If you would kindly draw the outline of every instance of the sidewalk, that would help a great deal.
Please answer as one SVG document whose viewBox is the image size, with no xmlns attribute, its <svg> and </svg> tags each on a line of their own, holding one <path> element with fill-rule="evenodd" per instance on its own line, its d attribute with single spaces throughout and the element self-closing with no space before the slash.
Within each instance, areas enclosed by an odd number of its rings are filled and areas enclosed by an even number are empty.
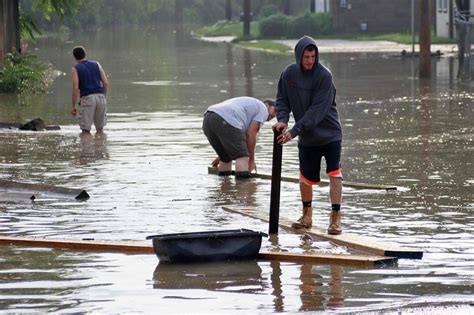
<svg viewBox="0 0 474 315">
<path fill-rule="evenodd" d="M 412 45 L 404 44 L 388 41 L 378 40 L 380 41 L 358 41 L 335 39 L 316 39 L 316 44 L 317 42 L 319 52 L 324 53 L 332 52 L 343 53 L 366 52 L 376 52 L 380 53 L 385 52 L 400 53 L 404 50 L 408 53 L 412 53 Z M 445 54 L 453 54 L 458 52 L 457 44 L 454 43 L 450 44 L 431 44 L 431 52 L 438 52 Z M 230 42 L 236 37 L 230 36 L 219 36 L 217 37 L 201 37 L 200 40 L 211 42 Z M 292 50 L 298 39 L 293 39 L 291 40 L 273 40 L 274 42 L 286 45 Z M 415 43 L 415 52 L 419 52 L 419 45 Z"/>
<path fill-rule="evenodd" d="M 400 53 L 404 50 L 410 54 L 412 51 L 412 45 L 402 44 L 389 41 L 357 41 L 333 39 L 316 39 L 316 43 L 318 47 L 319 52 L 323 53 L 330 52 L 347 52 L 345 53 L 354 52 L 393 52 Z M 439 51 L 442 53 L 453 53 L 457 52 L 457 44 L 431 44 L 431 51 L 434 52 Z M 297 42 L 296 38 L 295 40 L 274 40 L 274 41 L 288 46 L 293 49 Z M 415 44 L 415 52 L 419 52 L 419 45 Z"/>
</svg>

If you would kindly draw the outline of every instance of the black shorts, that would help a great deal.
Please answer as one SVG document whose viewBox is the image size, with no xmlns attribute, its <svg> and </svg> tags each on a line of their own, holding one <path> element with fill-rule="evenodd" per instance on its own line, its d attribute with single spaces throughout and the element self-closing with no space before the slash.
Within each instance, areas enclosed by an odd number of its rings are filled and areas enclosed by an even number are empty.
<svg viewBox="0 0 474 315">
<path fill-rule="evenodd" d="M 230 125 L 219 115 L 213 112 L 206 112 L 203 122 L 203 130 L 209 142 L 219 157 L 222 162 L 229 162 L 241 157 L 249 156 L 246 141 L 246 133 L 243 131 Z"/>
<path fill-rule="evenodd" d="M 342 177 L 341 172 L 341 165 L 340 161 L 341 155 L 341 149 L 342 141 L 335 141 L 322 146 L 314 146 L 310 147 L 306 146 L 298 146 L 299 152 L 300 178 L 306 183 L 312 185 L 320 183 L 320 173 L 322 156 L 324 157 L 326 162 L 326 173 L 332 177 Z"/>
</svg>

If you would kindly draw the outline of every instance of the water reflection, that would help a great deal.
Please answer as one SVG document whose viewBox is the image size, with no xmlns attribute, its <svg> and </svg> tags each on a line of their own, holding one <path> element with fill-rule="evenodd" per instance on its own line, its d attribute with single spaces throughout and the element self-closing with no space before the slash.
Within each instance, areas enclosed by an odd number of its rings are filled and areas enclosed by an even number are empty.
<svg viewBox="0 0 474 315">
<path fill-rule="evenodd" d="M 104 132 L 94 134 L 88 133 L 81 133 L 79 136 L 80 141 L 76 150 L 75 163 L 79 165 L 86 165 L 101 159 L 108 159 L 109 157 L 107 146 L 107 134 Z"/>
<path fill-rule="evenodd" d="M 427 205 L 433 204 L 434 195 L 430 195 L 430 193 L 427 189 L 429 186 L 429 176 L 437 171 L 433 169 L 432 156 L 432 152 L 431 139 L 433 135 L 432 124 L 432 120 L 431 87 L 430 81 L 426 80 L 419 80 L 419 96 L 420 102 L 418 119 L 419 133 L 421 137 L 419 150 L 420 156 L 420 167 L 417 168 L 418 174 L 416 177 L 419 178 L 418 189 L 420 190 L 418 195 L 424 204 Z"/>
<path fill-rule="evenodd" d="M 335 308 L 344 306 L 345 294 L 343 283 L 344 275 L 344 271 L 343 267 L 335 265 L 331 265 L 330 268 L 329 296 L 329 300 L 327 306 Z"/>
<path fill-rule="evenodd" d="M 233 54 L 233 45 L 229 43 L 227 44 L 226 45 L 226 62 L 228 79 L 228 83 L 229 87 L 228 88 L 229 98 L 233 98 L 236 97 L 235 90 L 235 72 L 234 67 L 235 69 Z"/>
<path fill-rule="evenodd" d="M 294 280 L 285 280 L 286 276 L 283 271 L 290 271 L 283 262 L 271 261 L 269 265 L 271 272 L 268 279 L 257 261 L 252 261 L 221 262 L 186 264 L 179 264 L 159 263 L 153 273 L 153 289 L 185 290 L 198 289 L 213 291 L 252 294 L 261 294 L 271 287 L 271 295 L 273 302 L 273 311 L 278 312 L 290 311 L 292 307 L 290 300 L 284 301 L 295 295 L 299 296 L 300 302 L 298 310 L 303 312 L 344 307 L 345 294 L 343 285 L 344 269 L 340 266 L 322 266 L 311 264 L 294 265 L 299 271 L 299 276 Z M 298 288 L 298 292 L 294 292 L 294 286 Z M 172 297 L 178 297 L 174 293 Z"/>
<path fill-rule="evenodd" d="M 296 294 L 299 296 L 301 303 L 298 310 L 302 312 L 322 310 L 329 308 L 334 308 L 343 307 L 345 297 L 343 284 L 344 272 L 343 267 L 335 265 L 323 266 L 310 263 L 296 264 L 296 266 L 299 270 L 298 281 L 297 286 L 300 291 Z M 271 261 L 270 266 L 272 273 L 270 278 L 274 305 L 274 310 L 278 312 L 285 311 L 284 296 L 288 294 L 284 288 L 285 285 L 282 280 L 284 277 L 282 270 L 282 262 Z M 269 240 L 272 246 L 272 250 L 276 252 L 284 252 L 281 247 L 278 235 L 274 234 L 269 236 Z M 307 240 L 303 237 L 303 247 L 307 246 Z"/>
<path fill-rule="evenodd" d="M 245 88 L 246 96 L 253 96 L 253 73 L 252 69 L 253 67 L 251 55 L 251 51 L 247 49 L 244 49 L 243 52 L 244 73 L 245 83 Z"/>
<path fill-rule="evenodd" d="M 273 306 L 275 311 L 280 312 L 284 311 L 284 303 L 282 278 L 282 274 L 281 263 L 277 261 L 270 261 L 270 267 L 272 271 L 270 279 L 271 283 L 273 300 Z"/>
<path fill-rule="evenodd" d="M 86 284 L 90 279 L 86 277 L 78 278 L 74 276 L 81 266 L 86 266 L 89 261 L 98 258 L 91 255 L 77 255 L 68 251 L 43 249 L 32 250 L 14 246 L 0 248 L 1 259 L 0 270 L 0 310 L 10 310 L 15 313 L 26 313 L 42 311 L 55 312 L 74 309 L 82 302 L 76 299 L 57 298 L 61 296 L 73 295 L 78 290 L 86 289 L 91 284 Z M 52 272 L 51 267 L 52 264 L 63 271 L 60 273 Z M 19 278 L 23 281 L 21 285 L 11 285 L 12 282 L 17 282 Z M 4 270 L 11 270 L 6 274 Z"/>
<path fill-rule="evenodd" d="M 237 180 L 232 176 L 227 177 L 219 177 L 215 188 L 211 188 L 208 200 L 213 201 L 217 207 L 230 204 L 237 205 L 240 207 L 251 208 L 257 208 L 257 194 L 258 188 L 261 182 L 253 178 L 242 180 Z"/>
<path fill-rule="evenodd" d="M 299 286 L 300 290 L 301 305 L 299 309 L 301 311 L 312 311 L 329 308 L 336 308 L 344 306 L 344 291 L 342 283 L 343 277 L 343 269 L 341 266 L 331 265 L 330 267 L 329 278 L 325 278 L 318 270 L 318 266 L 311 264 L 303 264 L 300 268 L 301 272 L 299 278 L 301 282 Z"/>
<path fill-rule="evenodd" d="M 227 262 L 197 263 L 189 264 L 177 264 L 159 263 L 153 273 L 153 288 L 158 289 L 198 289 L 239 292 L 252 293 L 263 291 L 263 287 L 262 270 L 256 261 L 251 260 L 249 261 Z"/>
</svg>

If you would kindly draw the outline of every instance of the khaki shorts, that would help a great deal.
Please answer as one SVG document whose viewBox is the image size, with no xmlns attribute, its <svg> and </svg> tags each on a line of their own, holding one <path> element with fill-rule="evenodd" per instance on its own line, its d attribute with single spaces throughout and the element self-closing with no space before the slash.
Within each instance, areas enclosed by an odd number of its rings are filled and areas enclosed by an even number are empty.
<svg viewBox="0 0 474 315">
<path fill-rule="evenodd" d="M 98 94 L 91 94 L 80 98 L 80 107 L 79 114 L 80 112 L 79 122 L 80 128 L 84 130 L 91 130 L 92 123 L 94 123 L 96 129 L 101 129 L 106 125 L 107 119 L 107 104 L 105 95 L 97 93 Z"/>
</svg>

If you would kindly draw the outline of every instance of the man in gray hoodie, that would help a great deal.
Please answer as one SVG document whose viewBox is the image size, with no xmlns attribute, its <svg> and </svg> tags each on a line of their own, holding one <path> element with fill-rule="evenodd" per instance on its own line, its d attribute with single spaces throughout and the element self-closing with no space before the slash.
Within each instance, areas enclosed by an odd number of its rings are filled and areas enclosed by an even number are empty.
<svg viewBox="0 0 474 315">
<path fill-rule="evenodd" d="M 278 84 L 276 103 L 278 109 L 277 118 L 278 122 L 272 128 L 281 133 L 278 138 L 279 144 L 285 144 L 298 135 L 298 143 L 300 174 L 300 190 L 303 207 L 303 214 L 292 226 L 299 229 L 312 227 L 312 206 L 313 192 L 312 185 L 320 183 L 320 172 L 322 156 L 326 162 L 326 172 L 330 180 L 330 199 L 332 206 L 328 233 L 337 235 L 342 233 L 341 224 L 342 176 L 340 163 L 342 136 L 342 130 L 335 101 L 336 90 L 332 80 L 332 75 L 328 69 L 319 63 L 318 49 L 313 38 L 304 35 L 297 43 L 295 47 L 295 54 L 296 62 L 289 65 L 282 71 Z M 295 121 L 293 128 L 288 128 L 288 124 L 290 112 L 292 111 Z"/>
</svg>

